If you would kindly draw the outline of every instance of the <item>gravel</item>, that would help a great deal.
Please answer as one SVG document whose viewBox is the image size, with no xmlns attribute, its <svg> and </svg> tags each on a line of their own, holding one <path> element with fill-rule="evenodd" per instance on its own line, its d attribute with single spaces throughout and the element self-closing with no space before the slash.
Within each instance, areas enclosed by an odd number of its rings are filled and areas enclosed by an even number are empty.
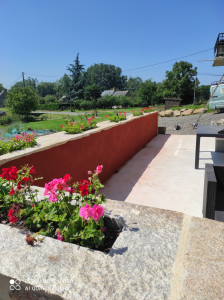
<svg viewBox="0 0 224 300">
<path fill-rule="evenodd" d="M 193 123 L 196 123 L 198 119 L 199 115 L 200 114 L 196 114 L 194 115 L 185 116 L 173 117 L 159 117 L 158 126 L 162 127 L 166 127 L 166 134 L 170 134 L 189 135 L 195 135 L 196 133 L 196 129 L 193 129 Z M 206 113 L 202 115 L 198 124 L 209 125 L 213 124 L 214 126 L 218 120 L 219 121 L 224 118 L 224 113 Z M 176 125 L 180 125 L 180 129 L 178 130 L 175 129 Z"/>
</svg>

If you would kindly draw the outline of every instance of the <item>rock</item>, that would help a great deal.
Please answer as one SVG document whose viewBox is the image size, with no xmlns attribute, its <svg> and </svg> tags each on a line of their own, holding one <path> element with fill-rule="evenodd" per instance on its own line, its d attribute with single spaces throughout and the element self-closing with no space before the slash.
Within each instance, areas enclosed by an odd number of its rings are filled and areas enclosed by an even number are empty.
<svg viewBox="0 0 224 300">
<path fill-rule="evenodd" d="M 169 117 L 173 116 L 173 111 L 171 110 L 166 110 L 164 111 L 165 117 Z"/>
<path fill-rule="evenodd" d="M 188 109 L 184 111 L 184 113 L 183 111 L 181 115 L 183 116 L 187 116 L 192 114 L 193 110 L 194 109 Z"/>
<path fill-rule="evenodd" d="M 181 113 L 185 111 L 187 109 L 181 109 L 180 111 Z"/>
<path fill-rule="evenodd" d="M 217 121 L 217 125 L 223 125 L 224 123 L 224 119 L 219 119 L 221 120 Z"/>
<path fill-rule="evenodd" d="M 199 109 L 195 109 L 193 112 L 193 114 L 197 114 L 202 113 L 204 108 L 197 108 Z"/>
<path fill-rule="evenodd" d="M 173 116 L 176 117 L 180 116 L 181 114 L 182 113 L 178 110 L 174 110 L 176 111 L 173 111 Z"/>
<path fill-rule="evenodd" d="M 159 111 L 159 115 L 162 117 L 165 117 L 165 113 L 166 112 L 162 111 L 160 113 Z"/>
<path fill-rule="evenodd" d="M 176 124 L 174 127 L 174 130 L 180 130 L 181 129 L 180 125 Z"/>
</svg>

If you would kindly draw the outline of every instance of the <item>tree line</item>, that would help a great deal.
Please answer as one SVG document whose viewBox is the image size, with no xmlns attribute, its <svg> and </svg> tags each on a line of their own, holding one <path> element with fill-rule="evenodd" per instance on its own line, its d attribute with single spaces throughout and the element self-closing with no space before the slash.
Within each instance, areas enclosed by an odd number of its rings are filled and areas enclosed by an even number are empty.
<svg viewBox="0 0 224 300">
<path fill-rule="evenodd" d="M 53 108 L 57 108 L 60 102 L 69 104 L 75 108 L 88 109 L 102 107 L 109 107 L 118 104 L 125 106 L 144 106 L 164 103 L 164 98 L 174 97 L 183 99 L 183 104 L 189 104 L 196 100 L 197 102 L 209 99 L 209 86 L 200 84 L 199 80 L 196 78 L 197 70 L 191 63 L 184 61 L 174 63 L 172 70 L 165 72 L 165 79 L 161 82 L 156 82 L 149 79 L 144 81 L 139 77 L 128 77 L 122 74 L 121 68 L 108 64 L 95 64 L 86 69 L 80 62 L 78 53 L 73 63 L 69 64 L 67 67 L 68 74 L 64 74 L 62 78 L 55 82 L 38 82 L 37 79 L 29 77 L 25 80 L 26 92 L 33 95 L 34 103 L 32 110 L 36 109 L 38 106 L 43 108 L 50 105 Z M 8 93 L 8 104 L 12 106 L 15 101 L 18 102 L 20 98 L 24 98 L 21 91 L 25 88 L 22 80 L 11 87 Z M 120 99 L 110 96 L 101 97 L 101 91 L 113 89 L 120 90 L 129 90 L 129 98 L 120 97 Z M 4 87 L 0 83 L 0 88 Z M 195 93 L 196 99 L 193 98 Z"/>
</svg>

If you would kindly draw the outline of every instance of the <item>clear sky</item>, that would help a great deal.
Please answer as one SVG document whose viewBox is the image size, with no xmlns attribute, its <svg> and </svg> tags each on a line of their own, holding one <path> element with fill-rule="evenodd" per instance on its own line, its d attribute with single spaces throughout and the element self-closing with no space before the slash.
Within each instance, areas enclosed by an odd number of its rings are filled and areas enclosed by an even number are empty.
<svg viewBox="0 0 224 300">
<path fill-rule="evenodd" d="M 96 63 L 112 64 L 121 68 L 124 75 L 135 77 L 138 76 L 145 80 L 150 78 L 157 82 L 162 81 L 165 77 L 165 70 L 171 70 L 174 61 L 154 66 L 150 65 L 174 59 L 195 53 L 205 51 L 196 55 L 191 56 L 181 59 L 191 62 L 194 67 L 198 67 L 198 78 L 202 84 L 209 84 L 213 81 L 219 80 L 221 76 L 201 75 L 206 74 L 222 75 L 224 67 L 212 67 L 212 62 L 197 62 L 202 59 L 214 59 L 213 49 L 218 33 L 224 32 L 224 0 L 218 0 L 114 0 L 0 0 L 0 82 L 7 88 L 22 78 L 20 73 L 25 72 L 25 78 L 30 77 L 37 78 L 39 82 L 44 81 L 54 81 L 61 78 L 67 72 L 66 67 L 73 61 L 79 51 L 80 62 L 87 68 Z"/>
</svg>

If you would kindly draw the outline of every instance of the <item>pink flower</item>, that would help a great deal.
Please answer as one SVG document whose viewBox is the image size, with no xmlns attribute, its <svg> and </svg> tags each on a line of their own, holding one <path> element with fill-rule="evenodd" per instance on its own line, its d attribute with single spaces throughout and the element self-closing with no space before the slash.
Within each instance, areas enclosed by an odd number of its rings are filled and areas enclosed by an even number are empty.
<svg viewBox="0 0 224 300">
<path fill-rule="evenodd" d="M 56 232 L 57 238 L 58 240 L 63 241 L 64 239 L 63 235 L 59 232 Z"/>
<path fill-rule="evenodd" d="M 45 184 L 45 187 L 44 196 L 49 196 L 49 200 L 53 202 L 56 202 L 58 197 L 58 192 L 63 190 L 64 191 L 71 191 L 71 186 L 70 188 L 67 184 L 67 182 L 70 178 L 70 175 L 68 174 L 66 174 L 62 180 L 62 178 L 56 179 L 56 178 L 54 179 L 50 182 Z"/>
<path fill-rule="evenodd" d="M 102 206 L 94 204 L 95 205 L 91 208 L 90 213 L 90 215 L 95 221 L 99 220 L 102 215 L 103 217 L 104 210 Z"/>
<path fill-rule="evenodd" d="M 88 204 L 84 205 L 86 206 L 81 207 L 79 213 L 80 217 L 85 218 L 83 219 L 89 220 L 90 216 L 91 217 L 90 213 L 91 209 L 91 206 Z"/>
<path fill-rule="evenodd" d="M 98 167 L 97 165 L 96 172 L 97 174 L 101 173 L 103 168 L 103 165 L 99 165 Z"/>
</svg>

